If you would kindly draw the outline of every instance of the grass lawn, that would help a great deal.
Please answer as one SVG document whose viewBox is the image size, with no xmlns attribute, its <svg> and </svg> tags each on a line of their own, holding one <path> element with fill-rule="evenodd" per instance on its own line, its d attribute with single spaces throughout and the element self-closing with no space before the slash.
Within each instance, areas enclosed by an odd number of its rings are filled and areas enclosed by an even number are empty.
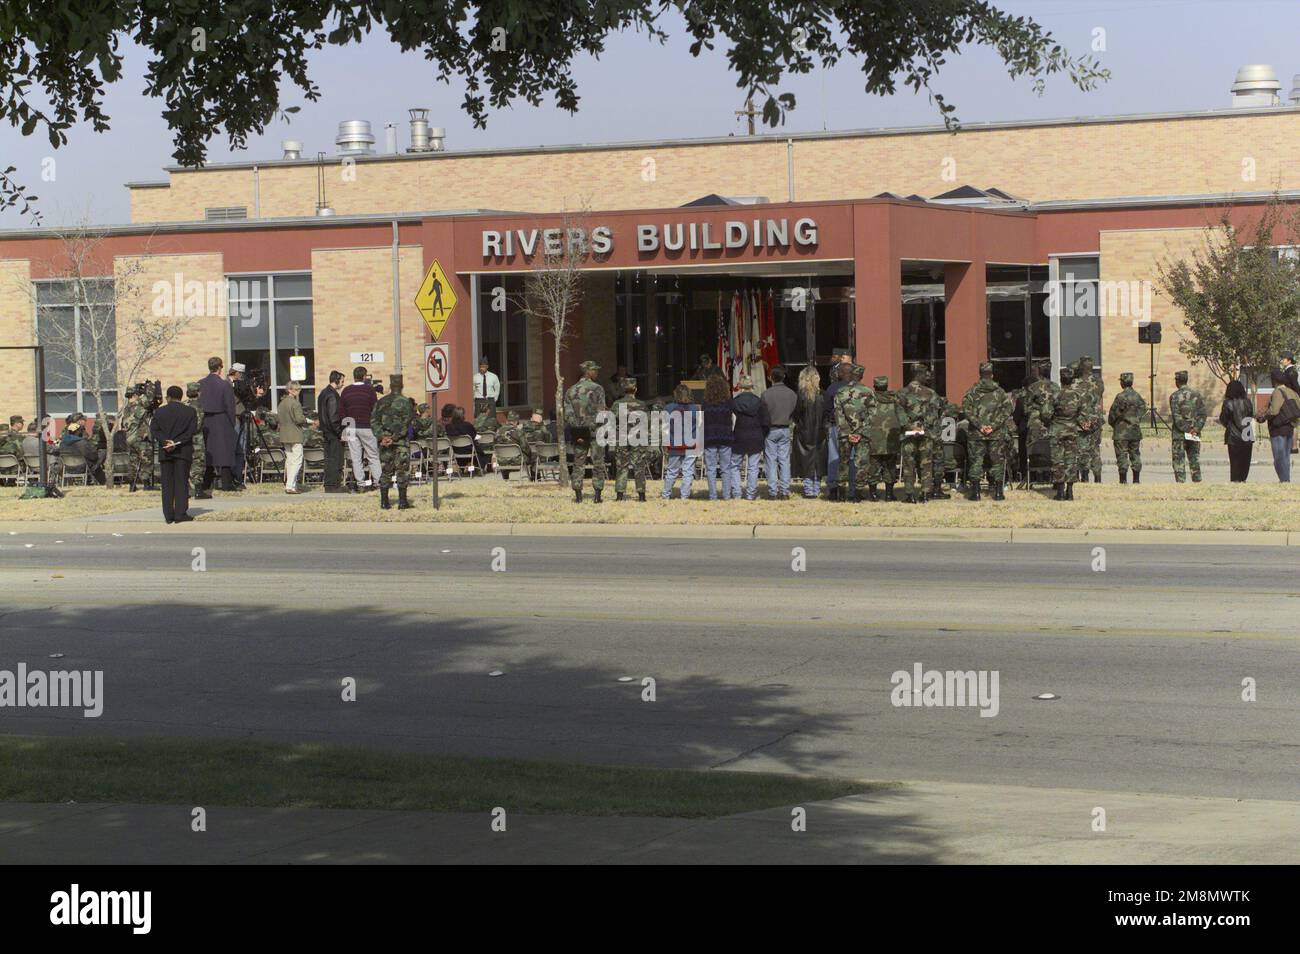
<svg viewBox="0 0 1300 954">
<path fill-rule="evenodd" d="M 843 780 L 741 772 L 670 770 L 387 753 L 337 747 L 190 739 L 85 739 L 0 736 L 0 801 L 44 802 L 61 801 L 254 807 L 330 808 L 485 813 L 498 806 L 526 814 L 619 815 L 675 817 L 712 817 L 835 798 L 886 787 Z"/>
<path fill-rule="evenodd" d="M 286 496 L 278 485 L 253 485 L 242 495 L 217 494 L 217 500 L 233 504 L 231 509 L 202 513 L 197 521 L 298 522 L 565 524 L 593 523 L 628 525 L 785 525 L 943 528 L 1048 529 L 1292 530 L 1294 506 L 1300 503 L 1300 484 L 1228 484 L 1219 471 L 1210 471 L 1210 483 L 1118 485 L 1112 464 L 1103 485 L 1076 483 L 1074 503 L 1052 502 L 1047 487 L 1029 491 L 1008 490 L 1006 502 L 969 502 L 958 497 L 917 506 L 877 503 L 839 504 L 797 496 L 788 502 L 707 501 L 704 482 L 695 482 L 691 501 L 659 499 L 661 482 L 649 482 L 647 503 L 615 501 L 611 479 L 607 482 L 604 503 L 592 504 L 589 481 L 586 503 L 575 505 L 570 492 L 555 485 L 489 477 L 441 482 L 442 508 L 434 512 L 429 485 L 412 486 L 410 493 L 416 509 L 380 511 L 376 494 Z M 156 492 L 129 494 L 125 489 L 75 488 L 62 500 L 19 500 L 14 489 L 0 489 L 0 521 L 65 520 L 159 506 Z"/>
</svg>

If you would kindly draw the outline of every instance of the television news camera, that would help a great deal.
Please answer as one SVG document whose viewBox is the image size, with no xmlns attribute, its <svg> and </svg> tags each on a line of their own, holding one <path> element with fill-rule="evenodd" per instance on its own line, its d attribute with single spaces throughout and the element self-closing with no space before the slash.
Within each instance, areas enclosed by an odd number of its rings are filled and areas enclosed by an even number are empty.
<svg viewBox="0 0 1300 954">
<path fill-rule="evenodd" d="M 131 392 L 142 397 L 141 403 L 149 415 L 162 405 L 163 392 L 160 380 L 146 381 L 132 385 Z"/>
<path fill-rule="evenodd" d="M 247 474 L 258 459 L 258 451 L 267 445 L 264 423 L 261 416 L 270 405 L 270 390 L 266 369 L 254 368 L 245 371 L 238 380 L 232 382 L 232 387 L 242 412 L 241 416 L 245 438 L 243 473 Z"/>
</svg>

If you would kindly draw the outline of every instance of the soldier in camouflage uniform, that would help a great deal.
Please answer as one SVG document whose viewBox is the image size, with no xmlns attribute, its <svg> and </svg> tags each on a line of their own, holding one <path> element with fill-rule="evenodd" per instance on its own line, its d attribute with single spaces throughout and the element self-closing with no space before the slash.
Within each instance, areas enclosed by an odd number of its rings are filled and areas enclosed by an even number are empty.
<svg viewBox="0 0 1300 954">
<path fill-rule="evenodd" d="M 1119 473 L 1119 484 L 1127 483 L 1127 472 L 1131 467 L 1134 485 L 1140 482 L 1141 460 L 1142 422 L 1148 411 L 1146 401 L 1132 388 L 1134 377 L 1133 372 L 1123 372 L 1119 378 L 1121 389 L 1113 401 L 1108 414 L 1108 422 L 1113 430 L 1113 441 Z"/>
<path fill-rule="evenodd" d="M 380 485 L 380 509 L 390 509 L 389 490 L 395 478 L 398 489 L 398 510 L 408 509 L 413 506 L 407 499 L 407 488 L 410 476 L 409 427 L 415 415 L 414 403 L 402 394 L 404 376 L 392 373 L 388 391 L 374 406 L 371 413 L 371 429 L 378 443 L 381 468 Z"/>
<path fill-rule="evenodd" d="M 418 440 L 434 440 L 436 429 L 436 423 L 433 419 L 431 404 L 423 403 L 417 406 L 417 416 L 412 423 L 414 438 Z"/>
<path fill-rule="evenodd" d="M 896 479 L 902 433 L 909 423 L 898 396 L 889 390 L 888 376 L 881 375 L 873 378 L 873 401 L 867 413 L 867 439 L 870 446 L 870 462 L 868 476 L 868 499 L 878 500 L 875 490 L 876 483 L 882 484 L 883 492 L 879 499 L 890 502 L 895 502 L 894 486 Z"/>
<path fill-rule="evenodd" d="M 145 403 L 146 399 L 144 392 L 131 387 L 127 407 L 122 416 L 121 425 L 125 432 L 131 476 L 129 486 L 130 492 L 135 492 L 140 482 L 149 490 L 153 484 L 154 447 L 150 432 L 151 415 Z"/>
<path fill-rule="evenodd" d="M 1046 400 L 1040 413 L 1041 420 L 1047 425 L 1051 449 L 1052 475 L 1056 493 L 1053 500 L 1072 500 L 1074 479 L 1078 471 L 1077 455 L 1078 439 L 1081 433 L 1078 420 L 1086 397 L 1074 385 L 1074 372 L 1069 366 L 1061 369 L 1061 389 Z"/>
<path fill-rule="evenodd" d="M 836 485 L 831 500 L 854 501 L 859 500 L 859 490 L 867 486 L 870 469 L 870 441 L 868 436 L 867 419 L 874 397 L 873 392 L 861 383 L 865 370 L 859 363 L 849 367 L 848 376 L 834 397 L 834 416 L 838 433 L 839 467 Z M 868 488 L 868 499 L 876 500 L 874 488 Z M 850 469 L 854 472 L 853 486 L 849 484 Z"/>
<path fill-rule="evenodd" d="M 971 500 L 980 500 L 980 482 L 983 475 L 985 455 L 990 458 L 989 480 L 993 500 L 1004 500 L 1005 462 L 1003 458 L 1007 421 L 1012 417 L 1013 405 L 1010 397 L 993 379 L 993 365 L 987 361 L 979 366 L 980 378 L 963 397 L 962 409 L 968 421 L 968 478 L 970 486 L 967 497 Z"/>
<path fill-rule="evenodd" d="M 198 422 L 198 428 L 192 440 L 193 452 L 189 477 L 193 499 L 211 499 L 212 495 L 210 491 L 205 491 L 202 486 L 205 469 L 205 441 L 202 424 L 204 416 L 199 403 L 199 382 L 189 382 L 186 386 L 186 405 L 195 412 Z"/>
<path fill-rule="evenodd" d="M 1047 437 L 1048 428 L 1041 415 L 1043 407 L 1060 393 L 1060 386 L 1051 379 L 1051 363 L 1049 359 L 1042 359 L 1031 366 L 1031 380 L 1024 390 L 1022 404 L 1027 427 L 1025 438 L 1026 444 L 1022 457 L 1024 468 L 1022 476 L 1022 489 L 1028 489 L 1030 481 L 1030 463 L 1033 445 Z"/>
<path fill-rule="evenodd" d="M 931 441 L 930 451 L 933 463 L 933 488 L 930 499 L 951 499 L 951 495 L 943 490 L 947 467 L 947 445 L 945 441 L 945 431 L 951 426 L 951 439 L 955 443 L 958 436 L 958 421 L 961 411 L 943 395 L 938 395 L 939 407 L 938 429 L 930 435 Z"/>
<path fill-rule="evenodd" d="M 575 502 L 581 502 L 583 497 L 583 484 L 588 456 L 592 462 L 592 483 L 595 503 L 599 504 L 606 477 L 605 448 L 596 438 L 596 433 L 606 409 L 604 388 L 597 382 L 600 365 L 588 359 L 582 363 L 583 377 L 568 389 L 565 395 L 565 415 L 574 443 L 574 460 L 571 475 L 571 485 L 575 495 Z"/>
<path fill-rule="evenodd" d="M 544 408 L 537 407 L 532 410 L 532 416 L 537 418 L 537 421 L 531 420 L 523 422 L 522 426 L 523 434 L 529 445 L 554 442 L 551 434 L 544 422 L 545 413 Z"/>
<path fill-rule="evenodd" d="M 1090 471 L 1094 482 L 1101 482 L 1102 469 L 1100 447 L 1104 418 L 1104 381 L 1098 376 L 1093 374 L 1093 359 L 1086 354 L 1077 361 L 1076 384 L 1089 398 L 1086 421 L 1089 426 L 1082 434 L 1079 445 L 1080 480 L 1088 483 Z"/>
<path fill-rule="evenodd" d="M 614 451 L 616 475 L 615 486 L 616 500 L 623 501 L 630 472 L 633 477 L 639 502 L 646 501 L 646 482 L 649 477 L 652 457 L 655 449 L 647 444 L 630 445 L 625 443 L 628 435 L 622 432 L 624 425 L 634 432 L 643 433 L 649 441 L 650 435 L 649 406 L 637 398 L 637 379 L 629 375 L 622 380 L 623 395 L 616 400 L 611 410 L 619 428 L 620 440 Z"/>
<path fill-rule="evenodd" d="M 934 390 L 927 386 L 931 376 L 928 366 L 920 364 L 914 366 L 911 381 L 896 393 L 908 422 L 900 443 L 902 463 L 902 476 L 909 503 L 924 503 L 934 492 L 934 467 L 931 455 L 941 428 L 940 423 L 944 402 Z M 909 436 L 907 431 L 922 432 Z"/>
<path fill-rule="evenodd" d="M 1200 392 L 1188 386 L 1188 371 L 1180 371 L 1175 374 L 1176 390 L 1170 394 L 1172 460 L 1175 480 L 1184 483 L 1189 465 L 1193 482 L 1201 482 L 1202 476 L 1199 460 L 1200 440 L 1187 440 L 1183 435 L 1188 434 L 1199 437 L 1206 421 L 1207 415 L 1205 401 Z"/>
<path fill-rule="evenodd" d="M 1004 465 L 1004 474 L 1003 491 L 1006 483 L 1016 481 L 1020 473 L 1019 428 L 1016 416 L 1016 410 L 1023 398 L 1024 388 L 1020 388 L 1008 393 L 1011 410 L 1003 429 L 1003 447 L 1002 454 Z"/>
</svg>

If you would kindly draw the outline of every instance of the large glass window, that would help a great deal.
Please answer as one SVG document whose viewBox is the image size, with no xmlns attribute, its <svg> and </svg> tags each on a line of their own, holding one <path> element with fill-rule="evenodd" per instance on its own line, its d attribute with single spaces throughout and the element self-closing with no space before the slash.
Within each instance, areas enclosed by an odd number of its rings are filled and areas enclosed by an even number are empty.
<svg viewBox="0 0 1300 954">
<path fill-rule="evenodd" d="M 525 277 L 512 275 L 482 275 L 479 280 L 479 333 L 481 354 L 475 358 L 487 356 L 490 370 L 500 378 L 501 394 L 497 405 L 505 407 L 523 407 L 531 404 L 528 383 L 527 338 L 528 318 L 518 306 L 525 291 Z M 474 367 L 475 374 L 478 368 L 476 359 Z"/>
<path fill-rule="evenodd" d="M 106 412 L 117 411 L 118 394 L 114 286 L 112 279 L 36 281 L 37 340 L 44 348 L 46 410 L 52 416 L 63 417 L 78 411 L 92 415 L 98 412 L 97 391 Z"/>
<path fill-rule="evenodd" d="M 277 406 L 291 380 L 298 380 L 303 389 L 300 400 L 305 408 L 315 407 L 314 382 L 315 366 L 311 275 L 305 272 L 267 275 L 228 275 L 228 306 L 231 347 L 231 363 L 244 363 L 250 378 L 258 375 L 266 384 L 269 393 L 259 404 L 266 409 Z"/>
<path fill-rule="evenodd" d="M 1092 357 L 1095 370 L 1100 370 L 1102 363 L 1100 325 L 1100 302 L 1099 259 L 1094 256 L 1060 257 L 1056 264 L 1057 270 L 1056 295 L 1060 317 L 1060 358 L 1062 365 L 1068 365 L 1085 355 Z"/>
</svg>

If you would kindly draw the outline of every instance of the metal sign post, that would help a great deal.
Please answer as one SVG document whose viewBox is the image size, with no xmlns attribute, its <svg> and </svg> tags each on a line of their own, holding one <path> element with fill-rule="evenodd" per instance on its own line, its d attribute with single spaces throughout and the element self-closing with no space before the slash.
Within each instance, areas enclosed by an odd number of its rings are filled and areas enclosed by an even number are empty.
<svg viewBox="0 0 1300 954">
<path fill-rule="evenodd" d="M 434 443 L 434 459 L 432 486 L 432 502 L 435 510 L 440 508 L 439 491 L 439 461 L 437 428 L 438 420 L 438 393 L 449 389 L 451 361 L 449 344 L 440 344 L 435 342 L 425 345 L 424 371 L 426 390 L 431 396 Z"/>
</svg>

